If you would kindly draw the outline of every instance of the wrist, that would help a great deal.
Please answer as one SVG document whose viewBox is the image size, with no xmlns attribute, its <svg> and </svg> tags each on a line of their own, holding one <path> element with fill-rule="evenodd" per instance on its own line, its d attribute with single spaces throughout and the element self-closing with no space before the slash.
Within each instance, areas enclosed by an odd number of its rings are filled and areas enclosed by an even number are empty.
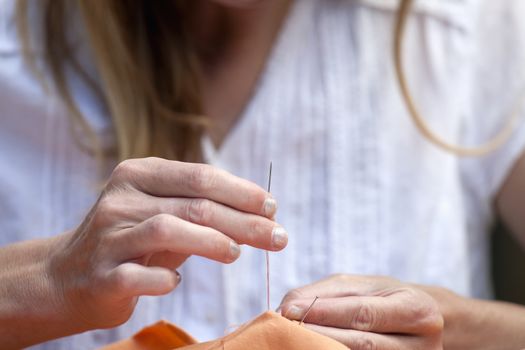
<svg viewBox="0 0 525 350">
<path fill-rule="evenodd" d="M 57 286 L 50 273 L 50 263 L 52 254 L 57 251 L 57 244 L 60 240 L 60 236 L 52 238 L 22 242 L 2 248 L 0 256 L 0 348 L 19 348 L 67 335 L 75 332 L 75 325 L 68 319 L 66 310 L 60 299 Z"/>
<path fill-rule="evenodd" d="M 438 303 L 445 322 L 443 341 L 444 349 L 450 350 L 463 349 L 498 350 L 525 348 L 525 334 L 522 326 L 525 322 L 525 307 L 502 302 L 466 298 L 442 288 L 418 286 L 433 297 Z"/>
</svg>

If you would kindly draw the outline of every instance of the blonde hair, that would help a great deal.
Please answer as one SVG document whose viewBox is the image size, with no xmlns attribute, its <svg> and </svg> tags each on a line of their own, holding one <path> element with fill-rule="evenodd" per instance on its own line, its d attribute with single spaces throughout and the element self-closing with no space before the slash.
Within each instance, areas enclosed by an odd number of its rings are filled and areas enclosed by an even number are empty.
<svg viewBox="0 0 525 350">
<path fill-rule="evenodd" d="M 49 70 L 56 89 L 64 101 L 74 121 L 90 136 L 95 149 L 100 150 L 97 138 L 79 111 L 68 88 L 66 72 L 70 67 L 97 91 L 98 87 L 82 69 L 73 55 L 73 50 L 65 35 L 69 19 L 68 14 L 76 10 L 80 12 L 101 81 L 100 90 L 111 116 L 117 143 L 116 155 L 119 160 L 135 157 L 156 156 L 195 162 L 201 157 L 200 140 L 206 126 L 198 82 L 199 69 L 196 55 L 189 39 L 183 14 L 191 2 L 168 0 L 135 0 L 131 1 L 113 0 L 39 0 L 30 4 L 39 6 L 36 12 L 42 14 L 42 38 L 44 49 L 44 65 Z M 425 137 L 444 150 L 460 155 L 481 155 L 496 149 L 510 136 L 517 118 L 513 117 L 496 137 L 481 147 L 467 148 L 451 144 L 443 140 L 431 130 L 417 109 L 410 93 L 402 63 L 402 45 L 405 25 L 414 0 L 402 0 L 396 19 L 393 57 L 397 76 L 408 111 L 416 126 Z M 18 0 L 17 11 L 18 30 L 27 54 L 30 50 L 31 35 L 27 21 L 29 0 Z M 29 61 L 35 67 L 33 58 L 28 56 Z"/>
<path fill-rule="evenodd" d="M 17 9 L 18 30 L 24 44 L 24 52 L 31 53 L 31 39 L 35 37 L 27 23 L 28 12 L 33 10 L 30 6 L 38 6 L 36 13 L 41 14 L 43 53 L 44 64 L 50 73 L 55 88 L 65 102 L 71 116 L 92 139 L 95 150 L 100 151 L 100 145 L 95 135 L 81 114 L 69 90 L 66 71 L 71 69 L 102 94 L 111 116 L 116 140 L 116 155 L 119 160 L 137 157 L 153 156 L 190 161 L 198 161 L 200 154 L 200 141 L 205 125 L 205 120 L 202 116 L 202 105 L 197 79 L 198 69 L 196 57 L 187 35 L 182 10 L 185 2 L 169 0 L 137 0 L 133 1 L 111 0 L 40 0 L 33 2 L 26 0 L 18 0 Z M 102 85 L 97 86 L 84 71 L 74 56 L 74 50 L 66 35 L 71 15 L 75 11 L 80 12 Z M 35 68 L 34 57 L 27 55 L 30 65 Z"/>
</svg>

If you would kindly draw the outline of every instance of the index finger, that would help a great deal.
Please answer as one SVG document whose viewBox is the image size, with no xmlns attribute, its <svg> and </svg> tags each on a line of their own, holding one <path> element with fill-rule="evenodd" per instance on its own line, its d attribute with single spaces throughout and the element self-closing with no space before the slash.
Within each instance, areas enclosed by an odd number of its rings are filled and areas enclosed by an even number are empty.
<svg viewBox="0 0 525 350">
<path fill-rule="evenodd" d="M 288 303 L 296 299 L 312 299 L 316 297 L 323 298 L 336 298 L 350 296 L 368 296 L 375 295 L 389 288 L 399 286 L 400 283 L 396 280 L 387 277 L 377 276 L 365 276 L 355 275 L 337 274 L 318 281 L 314 283 L 298 288 L 292 290 L 286 294 L 281 303 L 281 305 Z"/>
<path fill-rule="evenodd" d="M 318 299 L 310 309 L 312 299 L 302 299 L 294 300 L 292 304 L 286 304 L 282 306 L 282 315 L 290 319 L 299 320 L 305 318 L 303 322 L 342 329 L 350 329 L 370 332 L 387 333 L 412 334 L 417 335 L 432 334 L 441 330 L 443 321 L 435 301 L 423 293 L 408 289 L 401 289 L 387 297 L 377 296 L 360 296 L 337 298 L 328 298 Z"/>
<path fill-rule="evenodd" d="M 276 202 L 267 191 L 251 182 L 233 175 L 223 170 L 204 164 L 198 164 L 167 160 L 159 158 L 137 159 L 127 160 L 119 164 L 112 174 L 117 181 L 123 180 L 128 182 L 137 189 L 145 193 L 159 197 L 179 197 L 204 198 L 212 200 L 242 211 L 272 218 L 277 210 Z"/>
</svg>

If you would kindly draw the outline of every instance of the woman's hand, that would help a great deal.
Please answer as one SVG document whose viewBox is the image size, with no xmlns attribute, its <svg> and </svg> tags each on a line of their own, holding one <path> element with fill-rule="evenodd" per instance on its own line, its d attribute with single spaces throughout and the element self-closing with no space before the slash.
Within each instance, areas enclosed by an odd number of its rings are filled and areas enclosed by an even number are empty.
<svg viewBox="0 0 525 350">
<path fill-rule="evenodd" d="M 80 330 L 110 327 L 124 323 L 130 316 L 140 295 L 163 295 L 174 289 L 180 281 L 180 276 L 173 270 L 178 267 L 191 255 L 197 255 L 225 263 L 231 263 L 239 257 L 240 249 L 239 244 L 247 244 L 259 248 L 273 251 L 283 249 L 287 243 L 287 233 L 272 220 L 276 210 L 276 203 L 268 193 L 254 184 L 207 165 L 184 163 L 153 158 L 126 161 L 117 166 L 98 201 L 88 216 L 76 231 L 65 235 L 56 241 L 51 251 L 48 267 L 48 274 L 57 290 L 57 301 L 66 307 L 56 307 L 66 313 L 64 318 L 78 323 Z"/>
<path fill-rule="evenodd" d="M 428 350 L 443 349 L 442 343 L 443 319 L 436 301 L 430 296 L 418 288 L 400 282 L 391 278 L 341 275 L 337 275 L 307 286 L 290 291 L 283 300 L 280 307 L 282 315 L 292 320 L 301 320 L 315 297 L 319 297 L 308 313 L 304 321 L 306 327 L 337 340 L 354 350 L 394 350 L 415 349 Z"/>
</svg>

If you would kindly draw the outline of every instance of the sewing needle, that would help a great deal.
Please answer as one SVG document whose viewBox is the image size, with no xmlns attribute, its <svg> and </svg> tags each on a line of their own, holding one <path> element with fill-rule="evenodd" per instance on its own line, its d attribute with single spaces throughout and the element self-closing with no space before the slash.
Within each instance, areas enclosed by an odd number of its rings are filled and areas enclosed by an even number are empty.
<svg viewBox="0 0 525 350">
<path fill-rule="evenodd" d="M 304 322 L 304 321 L 306 318 L 308 314 L 313 307 L 315 303 L 318 299 L 320 297 L 316 296 L 312 303 L 311 303 L 302 319 L 301 318 L 300 324 L 301 326 Z"/>
<path fill-rule="evenodd" d="M 270 274 L 269 255 L 269 251 L 265 251 L 266 263 L 266 278 L 267 306 L 267 310 L 270 311 Z M 272 167 L 272 162 L 270 162 L 268 180 L 267 192 L 270 193 L 271 187 Z"/>
</svg>

